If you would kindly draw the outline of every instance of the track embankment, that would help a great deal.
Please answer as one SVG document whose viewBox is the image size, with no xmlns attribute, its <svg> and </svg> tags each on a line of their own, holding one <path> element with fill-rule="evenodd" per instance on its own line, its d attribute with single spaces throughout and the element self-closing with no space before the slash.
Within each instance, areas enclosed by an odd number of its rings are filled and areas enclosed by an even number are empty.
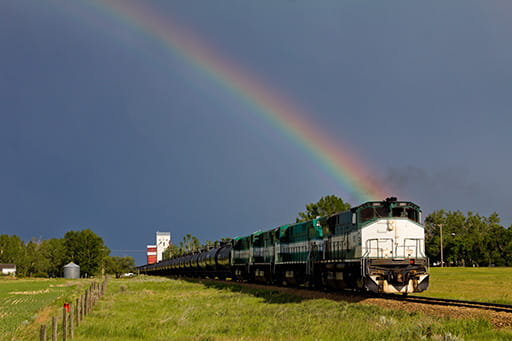
<svg viewBox="0 0 512 341">
<path fill-rule="evenodd" d="M 388 296 L 378 297 L 350 291 L 328 291 L 314 290 L 298 287 L 287 287 L 250 283 L 243 283 L 227 281 L 222 281 L 223 283 L 228 284 L 238 285 L 250 288 L 270 290 L 305 298 L 306 299 L 326 299 L 353 303 L 374 305 L 393 310 L 403 310 L 409 312 L 416 312 L 434 316 L 462 319 L 477 318 L 481 318 L 489 320 L 491 324 L 497 328 L 512 328 L 512 311 L 497 311 L 501 305 L 483 304 L 475 304 L 476 302 L 436 299 L 411 296 L 406 297 L 398 296 Z M 494 305 L 498 309 L 493 309 Z"/>
</svg>

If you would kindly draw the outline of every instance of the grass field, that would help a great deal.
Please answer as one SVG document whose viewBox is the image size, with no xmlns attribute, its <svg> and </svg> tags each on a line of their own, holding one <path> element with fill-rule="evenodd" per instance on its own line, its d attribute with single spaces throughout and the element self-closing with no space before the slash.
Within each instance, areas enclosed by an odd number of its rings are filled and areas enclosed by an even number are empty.
<svg viewBox="0 0 512 341">
<path fill-rule="evenodd" d="M 455 340 L 512 340 L 512 330 L 494 330 L 486 320 L 470 320 L 446 319 L 401 311 L 391 311 L 374 306 L 337 302 L 325 299 L 305 299 L 280 293 L 276 291 L 241 288 L 235 284 L 208 286 L 199 283 L 141 276 L 137 278 L 109 281 L 107 293 L 80 327 L 75 330 L 75 340 L 271 340 L 276 339 L 297 340 L 399 340 L 412 339 Z M 83 280 L 46 279 L 20 280 L 0 279 L 0 340 L 36 340 L 40 324 L 49 322 L 52 316 L 60 316 L 63 301 L 72 302 L 90 283 Z M 512 304 L 510 284 L 512 280 L 512 268 L 431 268 L 431 287 L 420 295 Z"/>
<path fill-rule="evenodd" d="M 17 341 L 27 339 L 36 340 L 38 333 L 38 323 L 54 315 L 66 300 L 70 299 L 79 287 L 85 287 L 85 283 L 78 281 L 73 281 L 62 279 L 0 279 L 0 340 L 12 340 L 15 336 Z"/>
<path fill-rule="evenodd" d="M 75 332 L 75 340 L 274 340 L 406 340 L 426 339 L 441 340 L 493 340 L 512 339 L 512 331 L 494 330 L 486 320 L 447 319 L 400 311 L 392 311 L 374 306 L 337 302 L 325 299 L 304 299 L 270 290 L 243 289 L 235 285 L 217 285 L 212 288 L 199 283 L 159 278 L 141 277 L 128 280 L 111 280 L 105 298 L 99 302 L 94 311 Z"/>
<path fill-rule="evenodd" d="M 424 296 L 429 296 L 439 298 L 446 298 L 466 300 L 474 300 L 493 303 L 512 304 L 512 268 L 460 268 L 453 267 L 449 268 L 430 268 L 431 277 L 429 290 L 419 295 Z"/>
</svg>

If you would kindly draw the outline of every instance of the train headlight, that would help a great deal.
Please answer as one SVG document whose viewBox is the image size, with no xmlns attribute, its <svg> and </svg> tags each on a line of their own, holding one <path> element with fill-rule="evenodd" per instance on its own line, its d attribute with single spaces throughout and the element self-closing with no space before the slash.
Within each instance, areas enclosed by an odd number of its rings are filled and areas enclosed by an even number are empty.
<svg viewBox="0 0 512 341">
<path fill-rule="evenodd" d="M 408 256 L 410 257 L 412 255 L 413 251 L 412 249 L 408 249 L 407 252 Z"/>
<path fill-rule="evenodd" d="M 393 231 L 395 228 L 395 222 L 391 220 L 391 221 L 388 222 L 388 231 Z"/>
</svg>

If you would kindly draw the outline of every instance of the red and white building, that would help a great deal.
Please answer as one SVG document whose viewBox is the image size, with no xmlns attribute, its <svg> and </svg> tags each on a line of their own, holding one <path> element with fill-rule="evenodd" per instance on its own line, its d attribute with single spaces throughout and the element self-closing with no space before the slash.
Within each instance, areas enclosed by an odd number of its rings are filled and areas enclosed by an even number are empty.
<svg viewBox="0 0 512 341">
<path fill-rule="evenodd" d="M 163 258 L 163 254 L 166 249 L 171 245 L 171 236 L 170 232 L 156 232 L 156 245 L 147 245 L 147 264 L 154 264 L 161 261 Z"/>
<path fill-rule="evenodd" d="M 157 246 L 155 245 L 147 245 L 147 264 L 155 264 L 157 261 Z"/>
</svg>

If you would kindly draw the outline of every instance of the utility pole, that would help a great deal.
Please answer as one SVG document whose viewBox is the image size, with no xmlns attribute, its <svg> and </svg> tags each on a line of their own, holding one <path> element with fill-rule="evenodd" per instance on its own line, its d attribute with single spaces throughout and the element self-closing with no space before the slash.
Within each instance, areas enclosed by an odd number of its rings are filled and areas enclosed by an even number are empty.
<svg viewBox="0 0 512 341">
<path fill-rule="evenodd" d="M 439 224 L 440 230 L 440 253 L 441 263 L 441 267 L 444 267 L 443 247 L 443 224 Z"/>
</svg>

